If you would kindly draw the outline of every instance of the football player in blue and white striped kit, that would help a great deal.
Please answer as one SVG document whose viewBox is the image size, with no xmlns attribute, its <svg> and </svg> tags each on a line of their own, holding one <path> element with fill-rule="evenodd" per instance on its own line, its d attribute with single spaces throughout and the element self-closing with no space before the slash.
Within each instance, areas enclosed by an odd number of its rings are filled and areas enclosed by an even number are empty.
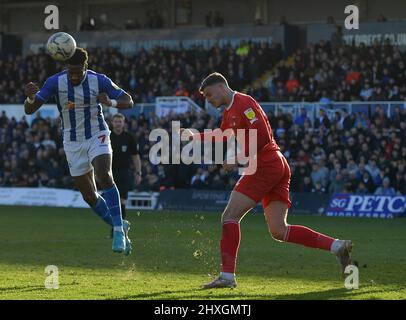
<svg viewBox="0 0 406 320">
<path fill-rule="evenodd" d="M 41 89 L 32 82 L 26 85 L 25 89 L 26 99 L 24 105 L 26 114 L 32 114 L 54 96 L 62 120 L 63 144 L 70 171 L 76 185 L 84 199 L 97 214 L 114 229 L 112 249 L 115 252 L 122 252 L 127 255 L 131 252 L 131 242 L 128 237 L 129 223 L 122 219 L 119 193 L 112 176 L 112 150 L 110 142 L 110 131 L 104 119 L 102 111 L 102 105 L 122 109 L 130 108 L 134 105 L 131 96 L 115 84 L 107 76 L 88 70 L 88 52 L 82 48 L 77 48 L 73 56 L 66 61 L 66 69 L 48 78 Z M 95 178 L 103 192 L 97 193 Z"/>
</svg>

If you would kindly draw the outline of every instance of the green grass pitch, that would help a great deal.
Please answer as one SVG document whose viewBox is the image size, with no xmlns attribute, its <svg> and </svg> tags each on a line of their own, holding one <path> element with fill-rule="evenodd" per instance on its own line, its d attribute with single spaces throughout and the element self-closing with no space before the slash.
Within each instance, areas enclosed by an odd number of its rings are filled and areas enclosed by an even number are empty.
<svg viewBox="0 0 406 320">
<path fill-rule="evenodd" d="M 276 242 L 268 234 L 264 217 L 260 214 L 248 214 L 241 224 L 242 234 L 237 272 L 238 287 L 234 289 L 200 290 L 200 285 L 210 280 L 212 275 L 217 274 L 219 263 L 220 213 L 207 213 L 130 211 L 128 217 L 132 224 L 130 234 L 135 246 L 133 253 L 129 258 L 112 252 L 108 226 L 98 219 L 90 209 L 71 209 L 32 207 L 14 207 L 0 206 L 0 299 L 406 299 L 406 219 L 382 220 L 378 219 L 332 218 L 317 216 L 291 216 L 288 220 L 290 224 L 301 224 L 340 238 L 352 239 L 355 244 L 353 257 L 359 262 L 360 289 L 349 290 L 344 287 L 344 282 L 339 273 L 338 263 L 332 254 L 291 244 Z M 56 265 L 59 270 L 59 289 L 51 290 L 45 288 L 44 283 L 46 276 L 44 270 L 47 265 Z"/>
</svg>

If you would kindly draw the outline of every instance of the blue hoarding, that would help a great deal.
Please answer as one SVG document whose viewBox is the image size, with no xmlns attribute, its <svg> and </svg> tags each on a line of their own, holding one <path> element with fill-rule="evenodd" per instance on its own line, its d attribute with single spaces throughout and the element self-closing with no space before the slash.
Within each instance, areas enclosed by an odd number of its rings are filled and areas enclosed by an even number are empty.
<svg viewBox="0 0 406 320">
<path fill-rule="evenodd" d="M 406 196 L 402 195 L 396 196 L 361 195 L 352 194 L 334 194 L 330 200 L 329 206 L 326 211 L 326 216 L 353 217 L 382 218 L 391 218 L 405 216 L 406 208 Z"/>
</svg>

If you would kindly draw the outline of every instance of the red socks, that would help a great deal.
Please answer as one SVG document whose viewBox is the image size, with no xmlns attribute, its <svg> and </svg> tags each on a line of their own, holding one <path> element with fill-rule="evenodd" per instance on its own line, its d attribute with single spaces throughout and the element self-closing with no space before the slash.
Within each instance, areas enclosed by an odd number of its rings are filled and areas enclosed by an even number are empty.
<svg viewBox="0 0 406 320">
<path fill-rule="evenodd" d="M 222 227 L 222 236 L 220 244 L 222 264 L 221 269 L 222 272 L 231 273 L 235 273 L 236 265 L 237 253 L 239 248 L 241 236 L 240 230 L 240 226 L 239 222 L 235 221 L 224 221 Z"/>
<path fill-rule="evenodd" d="M 221 267 L 221 271 L 227 273 L 235 273 L 237 256 L 241 237 L 240 226 L 239 222 L 233 221 L 224 221 L 222 227 L 222 237 L 220 242 L 222 266 Z M 289 225 L 284 240 L 284 241 L 303 245 L 307 247 L 315 248 L 330 251 L 331 246 L 335 239 L 312 230 L 306 227 L 298 225 Z"/>
<path fill-rule="evenodd" d="M 324 250 L 330 250 L 331 246 L 335 239 L 325 235 L 312 230 L 306 227 L 297 225 L 290 225 L 285 236 L 284 241 L 303 245 L 307 247 L 317 248 Z"/>
</svg>

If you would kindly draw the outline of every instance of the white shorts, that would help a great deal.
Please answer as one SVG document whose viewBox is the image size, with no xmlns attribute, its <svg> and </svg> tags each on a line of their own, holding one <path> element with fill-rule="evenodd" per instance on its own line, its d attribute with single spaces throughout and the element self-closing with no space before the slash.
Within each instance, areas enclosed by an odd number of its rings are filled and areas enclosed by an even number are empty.
<svg viewBox="0 0 406 320">
<path fill-rule="evenodd" d="M 93 159 L 97 156 L 104 154 L 112 154 L 112 149 L 110 141 L 110 131 L 101 131 L 88 140 L 81 142 L 64 142 L 64 149 L 69 167 L 70 173 L 73 177 L 77 176 L 81 176 L 89 172 L 93 168 L 91 163 Z"/>
</svg>

